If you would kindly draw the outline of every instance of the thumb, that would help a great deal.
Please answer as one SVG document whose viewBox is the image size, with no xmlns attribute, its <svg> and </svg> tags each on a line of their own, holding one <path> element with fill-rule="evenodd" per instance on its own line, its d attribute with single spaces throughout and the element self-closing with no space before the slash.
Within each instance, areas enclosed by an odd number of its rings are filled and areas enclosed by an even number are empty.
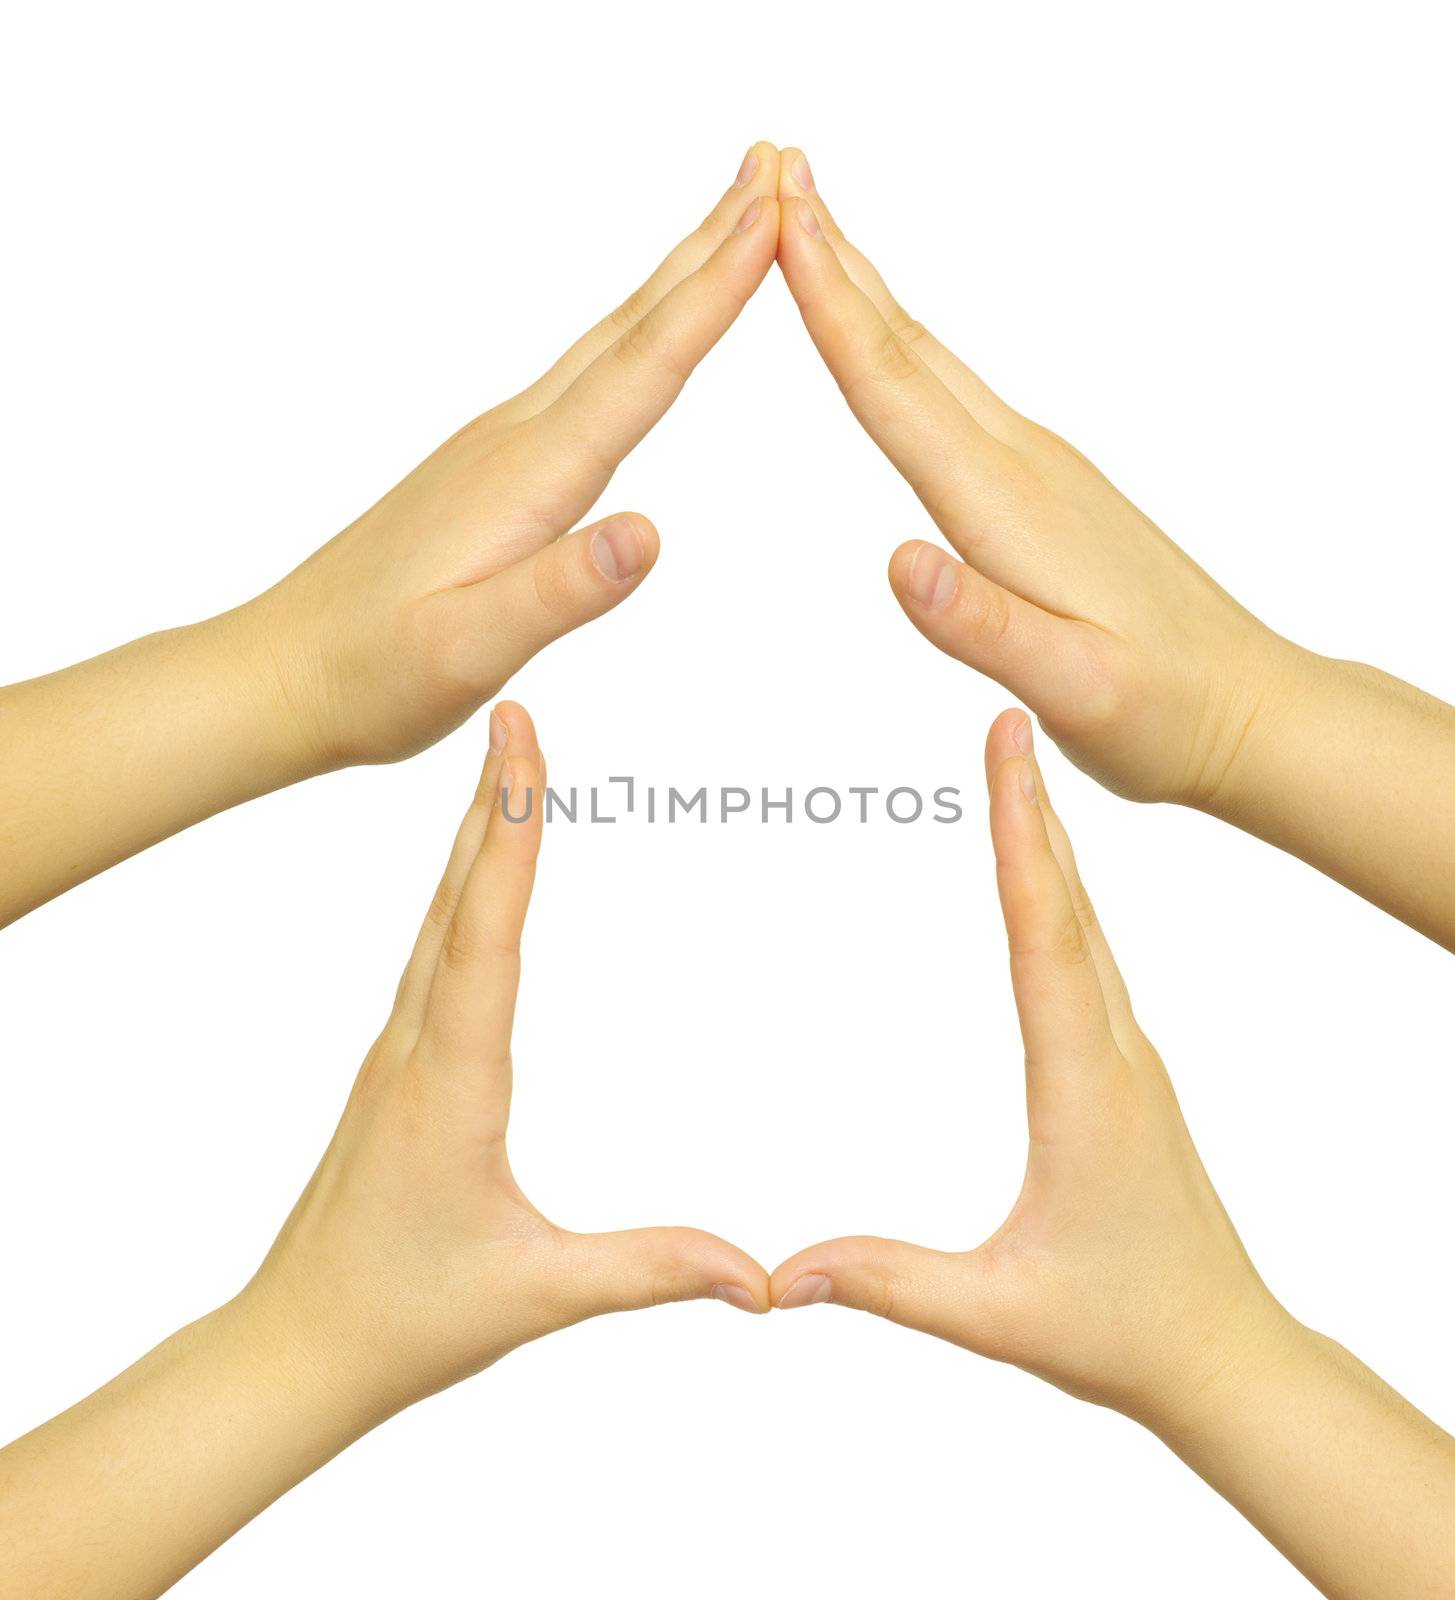
<svg viewBox="0 0 1455 1600">
<path fill-rule="evenodd" d="M 918 630 L 942 651 L 998 681 L 1045 718 L 1075 713 L 1103 675 L 1095 650 L 1097 637 L 1087 625 L 1049 612 L 993 582 L 970 565 L 925 541 L 912 541 L 898 548 L 889 562 L 889 580 L 898 601 Z"/>
<path fill-rule="evenodd" d="M 661 543 L 652 522 L 637 513 L 620 513 L 565 536 L 486 579 L 443 592 L 433 600 L 448 611 L 443 626 L 470 654 L 469 669 L 482 698 L 495 693 L 520 667 L 546 645 L 616 606 L 639 585 L 657 559 Z"/>
<path fill-rule="evenodd" d="M 972 1349 L 981 1346 L 987 1303 L 981 1258 L 974 1253 L 943 1252 L 895 1240 L 858 1235 L 829 1241 L 800 1252 L 777 1267 L 771 1278 L 772 1301 L 779 1310 L 821 1303 L 849 1306 Z"/>
<path fill-rule="evenodd" d="M 590 1316 L 694 1299 L 715 1298 L 744 1311 L 759 1313 L 770 1309 L 768 1276 L 761 1264 L 716 1235 L 689 1228 L 648 1228 L 577 1237 L 582 1259 L 578 1281 L 586 1304 L 581 1315 Z"/>
</svg>

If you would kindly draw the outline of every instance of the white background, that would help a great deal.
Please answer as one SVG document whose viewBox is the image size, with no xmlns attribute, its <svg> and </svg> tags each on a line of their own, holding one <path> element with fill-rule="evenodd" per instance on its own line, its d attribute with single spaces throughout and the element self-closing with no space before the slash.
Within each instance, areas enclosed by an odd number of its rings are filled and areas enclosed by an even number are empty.
<svg viewBox="0 0 1455 1600">
<path fill-rule="evenodd" d="M 43 6 L 9 22 L 0 53 L 4 194 L 0 676 L 23 678 L 251 595 L 348 521 L 463 420 L 523 384 L 636 283 L 727 186 L 750 139 L 804 144 L 827 200 L 908 305 L 1016 404 L 1073 439 L 1248 606 L 1306 645 L 1372 661 L 1452 699 L 1450 61 L 1425 6 L 804 6 Z M 928 520 L 840 403 L 776 273 L 601 504 L 648 512 L 664 535 L 660 568 L 624 609 L 552 649 L 516 679 L 560 781 L 964 786 L 964 824 L 552 829 L 528 935 L 512 1146 L 518 1175 L 547 1214 L 578 1228 L 686 1221 L 722 1232 L 770 1264 L 817 1238 L 860 1229 L 966 1246 L 994 1228 L 1019 1186 L 1024 1136 L 1019 1057 L 978 789 L 981 737 L 1006 694 L 929 649 L 900 615 L 882 575 L 889 551 Z M 389 1424 L 289 1496 L 182 1583 L 187 1596 L 695 1594 L 1298 1596 L 1308 1585 L 1150 1436 L 1010 1370 L 844 1310 L 760 1319 L 702 1303 L 576 1327 Z M 388 1001 L 486 742 L 483 718 L 406 766 L 343 773 L 214 819 L 33 914 L 0 941 L 1 1433 L 10 1438 L 67 1405 L 246 1280 L 312 1167 Z M 1343 1340 L 1438 1419 L 1452 1421 L 1450 958 L 1298 863 L 1197 815 L 1117 802 L 1045 750 L 1046 769 L 1148 1029 L 1168 1060 L 1208 1166 L 1265 1277 L 1298 1316 Z"/>
</svg>

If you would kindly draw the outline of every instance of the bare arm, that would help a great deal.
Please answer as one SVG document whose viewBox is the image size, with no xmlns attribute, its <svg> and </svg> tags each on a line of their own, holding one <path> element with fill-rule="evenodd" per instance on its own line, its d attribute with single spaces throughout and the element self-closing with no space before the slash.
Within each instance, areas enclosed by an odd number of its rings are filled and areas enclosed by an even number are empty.
<svg viewBox="0 0 1455 1600">
<path fill-rule="evenodd" d="M 269 591 L 218 619 L 145 638 L 73 667 L 0 690 L 0 926 L 140 849 L 219 811 L 332 767 L 410 756 L 460 725 L 542 646 L 610 609 L 634 590 L 657 558 L 658 535 L 647 518 L 627 513 L 572 531 L 601 495 L 617 465 L 675 401 L 688 376 L 732 323 L 773 262 L 777 236 L 777 150 L 761 143 L 709 215 L 622 306 L 576 342 L 535 384 L 469 423 L 363 515 Z"/>
<path fill-rule="evenodd" d="M 911 622 L 939 649 L 996 679 L 1026 702 L 1068 757 L 1110 789 L 1137 800 L 1177 802 L 1207 810 L 1302 858 L 1442 944 L 1455 945 L 1455 708 L 1373 668 L 1320 657 L 1282 638 L 1245 610 L 1068 443 L 1016 411 L 898 304 L 869 260 L 842 235 L 814 184 L 800 150 L 782 152 L 780 263 L 812 339 L 862 425 L 916 491 L 953 552 L 917 539 L 897 549 L 888 568 L 892 589 Z M 1373 750 L 1397 752 L 1394 768 L 1368 758 Z"/>
<path fill-rule="evenodd" d="M 1116 1408 L 1158 1434 L 1333 1600 L 1435 1600 L 1455 1593 L 1455 1441 L 1344 1350 L 1297 1322 L 1274 1298 L 1252 1265 L 1193 1145 L 1165 1067 L 1135 1019 L 1124 983 L 1083 888 L 1068 839 L 1047 798 L 1025 713 L 1011 711 L 993 724 L 987 747 L 992 836 L 1025 1052 L 1029 1150 L 1023 1190 L 1000 1229 L 976 1249 L 946 1253 L 883 1238 L 843 1238 L 800 1251 L 772 1274 L 775 1304 L 793 1307 L 824 1301 L 869 1310 L 989 1357 L 1016 1364 L 1079 1398 Z"/>
<path fill-rule="evenodd" d="M 721 1238 L 689 1228 L 647 1228 L 600 1234 L 573 1232 L 549 1222 L 515 1184 L 506 1149 L 511 1090 L 510 1040 L 519 969 L 519 945 L 540 841 L 543 762 L 529 717 L 509 704 L 492 716 L 492 750 L 382 1034 L 366 1058 L 331 1144 L 258 1273 L 235 1300 L 179 1332 L 95 1394 L 0 1452 L 0 1600 L 147 1600 L 163 1591 L 265 1507 L 364 1433 L 413 1402 L 479 1372 L 521 1344 L 588 1317 L 692 1298 L 715 1298 L 744 1311 L 767 1311 L 767 1276 L 757 1263 Z M 500 792 L 509 791 L 513 822 L 504 819 Z"/>
</svg>

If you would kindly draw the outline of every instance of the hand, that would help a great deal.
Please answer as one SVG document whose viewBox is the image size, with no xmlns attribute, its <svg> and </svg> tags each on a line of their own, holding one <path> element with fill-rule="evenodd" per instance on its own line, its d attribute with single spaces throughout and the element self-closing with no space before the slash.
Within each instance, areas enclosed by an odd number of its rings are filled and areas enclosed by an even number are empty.
<svg viewBox="0 0 1455 1600">
<path fill-rule="evenodd" d="M 585 1236 L 550 1224 L 515 1184 L 505 1149 L 511 1082 L 510 1040 L 523 926 L 541 834 L 544 767 L 530 720 L 518 706 L 499 705 L 491 721 L 491 752 L 380 1037 L 366 1058 L 329 1148 L 259 1271 L 235 1299 L 173 1335 L 110 1383 L 0 1452 L 0 1597 L 93 1600 L 160 1594 L 266 1506 L 394 1412 L 485 1367 L 522 1343 L 596 1314 L 709 1295 L 750 1312 L 768 1310 L 767 1274 L 743 1252 L 705 1233 L 669 1227 Z"/>
<path fill-rule="evenodd" d="M 520 939 L 540 840 L 544 768 L 530 719 L 520 707 L 502 703 L 491 717 L 491 751 L 382 1034 L 368 1055 L 324 1159 L 241 1302 L 266 1343 L 272 1328 L 284 1329 L 282 1343 L 307 1349 L 350 1390 L 363 1388 L 383 1415 L 476 1372 L 524 1342 L 594 1315 L 707 1296 L 751 1312 L 768 1310 L 766 1273 L 753 1259 L 716 1237 L 684 1228 L 656 1228 L 598 1235 L 569 1233 L 547 1221 L 515 1184 L 505 1145 L 511 1093 L 511 1027 L 518 980 Z"/>
<path fill-rule="evenodd" d="M 276 663 L 281 693 L 318 767 L 399 759 L 422 749 L 455 728 L 545 644 L 615 606 L 643 580 L 659 553 L 657 533 L 644 516 L 620 514 L 563 538 L 601 495 L 617 466 L 673 403 L 691 372 L 736 318 L 774 260 L 777 236 L 777 150 L 765 142 L 751 148 L 736 180 L 698 229 L 681 242 L 630 299 L 584 336 L 534 385 L 465 426 L 366 513 L 243 612 Z"/>
<path fill-rule="evenodd" d="M 733 321 L 774 258 L 778 228 L 776 149 L 760 143 L 714 211 L 619 309 L 575 344 L 535 385 L 464 427 L 358 520 L 267 592 L 217 618 L 148 636 L 61 671 L 0 689 L 0 927 L 101 870 L 219 811 L 344 764 L 396 760 L 428 746 L 464 721 L 543 645 L 613 607 L 638 585 L 658 555 L 657 533 L 645 518 L 628 513 L 567 533 L 603 491 L 617 465 L 671 405 L 695 366 Z"/>
<path fill-rule="evenodd" d="M 1245 1516 L 1331 1600 L 1395 1600 L 1455 1593 L 1455 1441 L 1338 1345 L 1296 1322 L 1275 1300 L 1250 1263 L 1193 1146 L 1163 1064 L 1139 1027 L 1032 754 L 1030 721 L 1014 710 L 991 726 L 986 755 L 998 879 L 1025 1052 L 1030 1149 L 1022 1192 L 1000 1230 L 975 1250 L 951 1254 L 879 1238 L 844 1238 L 803 1250 L 773 1272 L 773 1300 L 785 1309 L 826 1301 L 864 1309 L 1030 1371 L 1080 1398 L 1114 1407 L 1146 1425 Z"/>
<path fill-rule="evenodd" d="M 781 153 L 779 191 L 784 207 L 778 259 L 811 337 L 859 421 L 911 485 L 960 559 L 918 539 L 901 546 L 890 560 L 890 584 L 910 620 L 937 647 L 1001 682 L 1034 709 L 1046 731 L 1070 759 L 1115 792 L 1137 799 L 1204 804 L 1218 791 L 1276 681 L 1304 656 L 1245 611 L 1065 441 L 1017 413 L 899 306 L 870 262 L 845 239 L 818 193 L 801 150 Z"/>
<path fill-rule="evenodd" d="M 1271 1358 L 1294 1341 L 1299 1329 L 1261 1282 L 1207 1178 L 1158 1055 L 1135 1022 L 1128 995 L 1080 881 L 1066 834 L 1046 798 L 1024 713 L 1008 711 L 991 726 L 986 755 L 992 834 L 1016 1000 L 1025 1044 L 1030 1146 L 1024 1189 L 1002 1227 L 974 1251 L 950 1254 L 874 1238 L 842 1238 L 798 1253 L 772 1274 L 774 1302 L 785 1309 L 825 1300 L 874 1312 L 997 1360 L 1012 1362 L 1076 1395 L 1151 1421 L 1250 1356 Z"/>
</svg>

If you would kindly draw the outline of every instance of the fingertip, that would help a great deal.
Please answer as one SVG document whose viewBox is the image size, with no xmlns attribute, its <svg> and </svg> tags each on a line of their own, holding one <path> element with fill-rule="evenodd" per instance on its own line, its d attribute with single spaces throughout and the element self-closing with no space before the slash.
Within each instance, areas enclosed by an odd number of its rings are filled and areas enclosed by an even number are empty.
<svg viewBox="0 0 1455 1600">
<path fill-rule="evenodd" d="M 769 1291 L 774 1309 L 787 1310 L 833 1301 L 835 1284 L 833 1269 L 836 1258 L 843 1258 L 843 1242 L 830 1241 L 799 1252 L 778 1265 L 770 1276 Z"/>
<path fill-rule="evenodd" d="M 490 754 L 497 755 L 509 748 L 514 755 L 527 756 L 538 748 L 533 720 L 523 706 L 511 700 L 501 700 L 494 705 L 490 717 Z"/>
<path fill-rule="evenodd" d="M 991 840 L 997 864 L 1002 871 L 1002 887 L 1035 879 L 1038 857 L 1050 855 L 1050 844 L 1037 801 L 1037 784 L 1033 759 L 1015 753 L 1000 762 L 989 777 Z"/>
<path fill-rule="evenodd" d="M 778 244 L 778 260 L 791 286 L 798 280 L 802 280 L 817 253 L 815 247 L 823 242 L 821 227 L 812 207 L 802 198 L 790 197 L 780 200 L 781 216 Z"/>
<path fill-rule="evenodd" d="M 789 1310 L 828 1302 L 833 1299 L 834 1287 L 833 1282 L 825 1273 L 803 1272 L 796 1277 L 776 1296 L 775 1305 L 778 1310 Z"/>
<path fill-rule="evenodd" d="M 944 623 L 951 617 L 953 605 L 957 598 L 965 564 L 940 547 L 924 541 L 914 541 L 897 551 L 891 561 L 891 582 L 901 605 L 922 630 L 929 630 L 933 618 L 935 632 L 942 632 Z"/>
<path fill-rule="evenodd" d="M 772 239 L 775 250 L 779 230 L 780 206 L 775 194 L 765 192 L 755 195 L 746 202 L 736 224 L 733 237 L 744 234 L 752 239 Z"/>
<path fill-rule="evenodd" d="M 597 576 L 613 588 L 623 589 L 640 581 L 649 572 L 659 553 L 660 542 L 656 529 L 648 519 L 638 514 L 627 512 L 608 517 L 590 529 L 586 547 L 590 562 Z"/>
<path fill-rule="evenodd" d="M 920 552 L 929 547 L 926 540 L 909 540 L 896 548 L 890 556 L 887 569 L 888 582 L 902 605 L 908 596 L 908 581 Z"/>
<path fill-rule="evenodd" d="M 688 1227 L 661 1227 L 606 1234 L 574 1236 L 590 1265 L 585 1273 L 596 1309 L 638 1309 L 670 1302 L 716 1299 L 738 1309 L 760 1315 L 770 1308 L 768 1275 L 761 1265 L 743 1251 L 715 1234 Z"/>
<path fill-rule="evenodd" d="M 781 150 L 779 166 L 779 197 L 798 196 L 813 191 L 815 186 L 811 168 L 802 147 L 790 146 Z"/>
<path fill-rule="evenodd" d="M 991 782 L 995 773 L 1003 762 L 1015 755 L 1030 756 L 1033 752 L 1032 726 L 1027 711 L 1017 706 L 1005 709 L 994 719 L 987 733 L 985 748 L 985 761 L 987 784 Z"/>
<path fill-rule="evenodd" d="M 740 1284 L 727 1282 L 714 1285 L 710 1297 L 747 1313 L 757 1315 L 765 1314 L 769 1308 L 754 1291 Z"/>
<path fill-rule="evenodd" d="M 739 174 L 739 187 L 759 185 L 776 196 L 780 174 L 781 165 L 779 148 L 771 141 L 759 140 L 750 145 Z M 752 168 L 746 179 L 742 177 L 743 169 Z"/>
<path fill-rule="evenodd" d="M 917 1325 L 916 1316 L 925 1268 L 946 1258 L 900 1241 L 865 1235 L 828 1240 L 796 1254 L 776 1268 L 770 1281 L 773 1303 L 776 1309 L 789 1310 L 817 1304 L 834 1304 Z"/>
<path fill-rule="evenodd" d="M 821 222 L 815 209 L 806 198 L 798 197 L 787 203 L 798 232 L 805 238 L 814 242 L 821 242 L 823 233 Z"/>
<path fill-rule="evenodd" d="M 771 1308 L 769 1274 L 758 1261 L 734 1244 L 714 1233 L 692 1228 L 662 1230 L 660 1237 L 680 1262 L 685 1283 L 695 1284 L 692 1288 L 684 1287 L 682 1298 L 716 1299 L 739 1310 L 760 1316 Z"/>
</svg>

